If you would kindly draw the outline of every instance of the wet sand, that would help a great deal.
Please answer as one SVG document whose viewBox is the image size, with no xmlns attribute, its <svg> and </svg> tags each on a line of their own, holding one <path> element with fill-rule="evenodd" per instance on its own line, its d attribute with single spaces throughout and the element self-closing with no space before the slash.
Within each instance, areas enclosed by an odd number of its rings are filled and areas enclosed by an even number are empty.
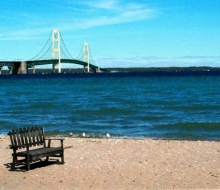
<svg viewBox="0 0 220 190">
<path fill-rule="evenodd" d="M 53 164 L 45 166 L 41 165 L 31 165 L 31 170 L 27 172 L 19 171 L 10 171 L 9 165 L 12 161 L 12 151 L 8 146 L 10 143 L 8 137 L 0 137 L 0 155 L 1 159 L 0 170 L 0 189 L 10 189 L 35 190 L 46 189 L 44 190 L 57 189 L 62 190 L 71 189 L 124 189 L 128 190 L 141 189 L 220 189 L 220 141 L 215 141 L 211 142 L 207 141 L 190 141 L 140 139 L 100 139 L 78 138 L 65 138 L 64 146 L 69 148 L 65 149 L 65 165 Z"/>
</svg>

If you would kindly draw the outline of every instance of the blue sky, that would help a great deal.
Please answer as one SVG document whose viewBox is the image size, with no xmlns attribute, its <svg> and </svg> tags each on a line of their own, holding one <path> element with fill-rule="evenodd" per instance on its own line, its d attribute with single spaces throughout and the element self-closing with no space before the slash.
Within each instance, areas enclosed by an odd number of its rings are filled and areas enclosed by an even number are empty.
<svg viewBox="0 0 220 190">
<path fill-rule="evenodd" d="M 1 21 L 0 28 L 0 60 L 16 60 L 18 59 L 27 60 L 35 56 L 44 46 L 53 28 L 54 29 L 59 29 L 66 46 L 72 57 L 76 58 L 81 50 L 83 42 L 88 42 L 95 64 L 101 67 L 156 67 L 179 66 L 207 66 L 220 67 L 220 0 L 134 0 L 67 0 L 63 1 L 53 0 L 6 0 L 1 2 L 0 11 L 0 17 Z"/>
</svg>

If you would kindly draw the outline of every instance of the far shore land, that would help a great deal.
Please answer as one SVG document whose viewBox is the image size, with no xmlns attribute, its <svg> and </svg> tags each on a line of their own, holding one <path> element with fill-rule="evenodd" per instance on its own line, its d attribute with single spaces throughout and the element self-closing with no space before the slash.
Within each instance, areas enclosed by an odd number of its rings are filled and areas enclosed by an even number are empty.
<svg viewBox="0 0 220 190">
<path fill-rule="evenodd" d="M 5 189 L 38 190 L 43 189 L 47 190 L 54 189 L 64 190 L 75 189 L 112 189 L 123 189 L 127 190 L 140 189 L 220 189 L 220 141 L 196 141 L 137 139 L 110 139 L 77 138 L 65 137 L 64 146 L 66 147 L 65 152 L 65 165 L 52 164 L 45 166 L 33 164 L 30 171 L 26 172 L 16 171 L 15 172 L 9 171 L 9 165 L 12 160 L 12 151 L 9 147 L 10 141 L 9 137 L 0 136 L 0 155 L 1 159 L 0 172 L 0 189 Z M 55 146 L 58 144 L 52 144 Z"/>
<path fill-rule="evenodd" d="M 215 72 L 219 72 L 220 70 L 220 68 L 218 67 L 199 66 L 181 67 L 176 67 L 172 66 L 174 67 L 133 67 L 125 68 L 121 67 L 117 68 L 102 68 L 111 73 L 120 72 L 146 72 L 153 73 L 158 72 L 163 73 L 182 72 L 197 73 Z M 68 74 L 69 73 L 85 73 L 85 70 L 86 69 L 78 67 L 80 68 L 62 68 L 62 73 Z M 36 69 L 35 67 L 35 73 L 38 74 L 50 74 L 54 72 L 51 68 L 41 68 L 37 67 Z M 1 72 L 1 75 L 7 75 L 11 72 L 7 69 L 3 69 Z M 28 74 L 33 74 L 33 69 L 31 68 L 28 69 Z"/>
</svg>

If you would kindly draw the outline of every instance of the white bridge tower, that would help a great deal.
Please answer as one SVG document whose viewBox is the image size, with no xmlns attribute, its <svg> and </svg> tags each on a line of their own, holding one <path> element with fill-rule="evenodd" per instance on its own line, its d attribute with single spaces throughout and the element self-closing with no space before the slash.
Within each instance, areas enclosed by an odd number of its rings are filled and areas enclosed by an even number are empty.
<svg viewBox="0 0 220 190">
<path fill-rule="evenodd" d="M 87 68 L 87 72 L 90 72 L 90 64 L 89 66 L 90 62 L 90 58 L 89 43 L 88 42 L 84 42 L 83 47 L 83 61 L 87 63 L 88 63 Z"/>
<path fill-rule="evenodd" d="M 52 31 L 52 59 L 58 59 L 58 63 L 57 64 L 53 64 L 52 67 L 54 73 L 55 70 L 55 66 L 58 65 L 58 73 L 61 73 L 61 61 L 60 46 L 60 31 L 55 29 L 53 30 Z"/>
</svg>

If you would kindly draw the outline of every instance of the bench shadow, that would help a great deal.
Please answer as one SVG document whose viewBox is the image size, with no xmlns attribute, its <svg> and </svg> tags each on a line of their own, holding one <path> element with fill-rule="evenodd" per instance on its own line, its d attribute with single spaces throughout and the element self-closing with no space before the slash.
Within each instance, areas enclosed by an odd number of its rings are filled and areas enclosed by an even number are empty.
<svg viewBox="0 0 220 190">
<path fill-rule="evenodd" d="M 62 163 L 58 160 L 54 159 L 55 160 L 51 159 L 48 161 L 44 161 L 44 160 L 33 163 L 31 163 L 29 172 L 31 170 L 33 170 L 39 168 L 47 167 L 55 164 L 60 164 Z M 21 172 L 25 172 L 27 171 L 27 167 L 22 165 L 20 166 L 16 166 L 16 169 L 15 170 L 11 170 L 11 163 L 6 163 L 8 164 L 4 164 L 5 167 L 9 169 L 9 171 Z"/>
</svg>

